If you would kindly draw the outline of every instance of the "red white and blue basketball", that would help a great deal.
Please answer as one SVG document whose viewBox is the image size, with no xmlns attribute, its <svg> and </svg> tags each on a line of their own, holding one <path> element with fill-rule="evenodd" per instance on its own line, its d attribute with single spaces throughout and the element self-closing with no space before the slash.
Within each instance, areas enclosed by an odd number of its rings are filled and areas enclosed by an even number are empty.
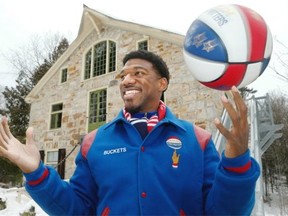
<svg viewBox="0 0 288 216">
<path fill-rule="evenodd" d="M 184 60 L 188 68 L 196 80 L 208 87 L 219 90 L 230 90 L 233 85 L 239 88 L 244 87 L 251 83 L 255 80 L 263 73 L 269 62 L 271 57 L 273 46 L 272 36 L 268 26 L 262 17 L 258 13 L 251 9 L 244 6 L 232 4 L 215 6 L 201 14 L 191 25 L 186 34 L 183 49 Z"/>
</svg>

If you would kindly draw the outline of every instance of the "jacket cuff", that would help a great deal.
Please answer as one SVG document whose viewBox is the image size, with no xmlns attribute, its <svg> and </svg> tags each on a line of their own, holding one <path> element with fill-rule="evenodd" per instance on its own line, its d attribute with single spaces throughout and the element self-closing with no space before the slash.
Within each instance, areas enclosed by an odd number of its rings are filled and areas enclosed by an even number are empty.
<svg viewBox="0 0 288 216">
<path fill-rule="evenodd" d="M 24 176 L 26 180 L 26 183 L 31 186 L 35 186 L 39 184 L 49 176 L 49 172 L 48 168 L 44 165 L 42 161 L 41 161 L 38 168 L 34 171 L 30 173 L 23 173 Z"/>
<path fill-rule="evenodd" d="M 250 169 L 251 165 L 250 150 L 247 150 L 245 153 L 235 158 L 229 158 L 225 157 L 224 151 L 222 154 L 222 159 L 221 163 L 224 169 L 235 173 L 244 173 L 248 171 Z"/>
</svg>

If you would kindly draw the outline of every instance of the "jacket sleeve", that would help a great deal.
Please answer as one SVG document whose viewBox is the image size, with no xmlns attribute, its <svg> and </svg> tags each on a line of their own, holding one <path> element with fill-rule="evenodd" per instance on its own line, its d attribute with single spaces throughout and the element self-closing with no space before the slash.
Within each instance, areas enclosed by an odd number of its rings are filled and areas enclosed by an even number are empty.
<svg viewBox="0 0 288 216">
<path fill-rule="evenodd" d="M 45 212 L 51 215 L 91 215 L 95 214 L 95 209 L 97 205 L 97 187 L 94 181 L 92 176 L 86 159 L 80 151 L 76 158 L 76 169 L 73 175 L 69 181 L 62 180 L 59 176 L 55 169 L 51 167 L 47 167 L 41 163 L 39 167 L 35 172 L 28 174 L 24 174 L 27 182 L 25 186 L 27 190 L 31 196 Z M 39 176 L 39 173 L 45 173 L 45 170 L 48 170 L 48 176 L 38 184 L 31 184 L 33 178 Z M 82 151 L 82 145 L 81 148 Z"/>
<path fill-rule="evenodd" d="M 255 190 L 256 182 L 260 174 L 260 169 L 258 163 L 254 159 L 250 157 L 249 149 L 246 153 L 236 158 L 231 159 L 226 158 L 223 153 L 221 160 L 216 169 L 215 176 L 211 188 L 207 191 L 205 210 L 206 215 L 250 215 L 253 209 L 255 202 Z M 210 142 L 205 150 L 205 158 L 207 164 L 209 164 L 209 157 L 214 154 L 216 150 L 213 142 L 211 140 Z M 249 168 L 243 172 L 237 172 L 244 169 L 241 167 L 248 167 L 244 164 L 249 164 Z M 207 165 L 205 173 L 209 172 L 209 165 Z M 238 170 L 237 166 L 240 167 Z"/>
</svg>

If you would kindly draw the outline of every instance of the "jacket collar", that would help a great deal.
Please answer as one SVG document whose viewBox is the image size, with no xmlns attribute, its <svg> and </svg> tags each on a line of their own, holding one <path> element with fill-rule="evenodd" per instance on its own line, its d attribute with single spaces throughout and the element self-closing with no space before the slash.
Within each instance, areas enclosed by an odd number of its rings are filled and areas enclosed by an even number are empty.
<svg viewBox="0 0 288 216">
<path fill-rule="evenodd" d="M 157 124 L 162 124 L 166 123 L 171 124 L 185 131 L 186 131 L 185 126 L 184 128 L 183 120 L 178 119 L 171 111 L 167 106 L 166 108 L 166 116 Z M 127 120 L 123 114 L 123 113 L 122 109 L 118 114 L 117 117 L 110 122 L 104 125 L 103 127 L 104 130 L 110 127 L 111 126 L 121 122 L 130 124 Z"/>
</svg>

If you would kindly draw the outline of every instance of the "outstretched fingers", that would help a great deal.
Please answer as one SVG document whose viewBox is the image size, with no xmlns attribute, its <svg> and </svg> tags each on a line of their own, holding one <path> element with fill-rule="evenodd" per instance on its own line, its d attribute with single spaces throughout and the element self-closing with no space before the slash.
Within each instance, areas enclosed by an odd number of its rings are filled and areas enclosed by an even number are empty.
<svg viewBox="0 0 288 216">
<path fill-rule="evenodd" d="M 221 101 L 231 120 L 232 124 L 234 128 L 237 127 L 239 119 L 238 120 L 238 115 L 236 110 L 233 105 L 229 102 L 228 98 L 224 95 L 222 95 L 221 100 Z M 234 136 L 231 130 L 231 128 L 226 128 L 217 117 L 214 121 L 215 126 L 216 126 L 219 131 L 226 139 L 227 140 L 233 140 Z"/>
<path fill-rule="evenodd" d="M 34 144 L 33 133 L 33 127 L 29 127 L 26 131 L 26 144 L 30 145 L 33 144 Z"/>
<path fill-rule="evenodd" d="M 39 166 L 40 160 L 40 156 L 39 151 L 33 140 L 33 128 L 31 127 L 27 129 L 26 134 L 26 145 L 23 144 L 12 135 L 9 128 L 7 120 L 4 116 L 1 121 L 0 124 L 0 156 L 2 156 L 8 159 L 13 163 L 17 165 L 24 173 L 29 173 L 35 171 Z"/>
<path fill-rule="evenodd" d="M 246 105 L 244 100 L 243 100 L 241 95 L 237 88 L 234 86 L 233 86 L 231 91 L 233 95 L 234 102 L 237 110 L 237 114 L 238 122 L 236 122 L 240 124 L 240 127 L 246 127 L 248 124 L 247 120 L 248 114 L 248 109 Z"/>
<path fill-rule="evenodd" d="M 9 135 L 7 133 L 7 123 L 8 125 L 6 117 L 3 117 L 0 125 L 0 145 L 4 148 L 6 149 L 6 147 L 8 143 L 9 139 Z"/>
<path fill-rule="evenodd" d="M 230 102 L 227 97 L 223 95 L 221 99 L 223 106 L 226 110 L 230 118 L 232 123 L 231 128 L 227 128 L 221 123 L 219 119 L 215 119 L 214 123 L 217 128 L 222 135 L 226 138 L 226 148 L 225 155 L 231 157 L 236 157 L 242 154 L 247 150 L 248 146 L 249 126 L 247 116 L 248 109 L 240 93 L 237 88 L 233 86 L 230 93 L 232 94 L 233 99 L 234 103 Z"/>
<path fill-rule="evenodd" d="M 9 139 L 13 138 L 13 136 L 11 132 L 9 127 L 7 118 L 5 116 L 5 120 L 4 129 L 6 134 Z"/>
<path fill-rule="evenodd" d="M 230 131 L 226 128 L 224 126 L 219 119 L 220 118 L 216 118 L 214 121 L 214 123 L 216 127 L 223 136 L 227 139 L 228 139 L 230 135 Z"/>
<path fill-rule="evenodd" d="M 9 129 L 8 122 L 7 118 L 3 116 L 0 125 L 0 156 L 6 157 L 6 156 L 8 152 L 8 147 L 10 138 L 12 135 Z"/>
</svg>

